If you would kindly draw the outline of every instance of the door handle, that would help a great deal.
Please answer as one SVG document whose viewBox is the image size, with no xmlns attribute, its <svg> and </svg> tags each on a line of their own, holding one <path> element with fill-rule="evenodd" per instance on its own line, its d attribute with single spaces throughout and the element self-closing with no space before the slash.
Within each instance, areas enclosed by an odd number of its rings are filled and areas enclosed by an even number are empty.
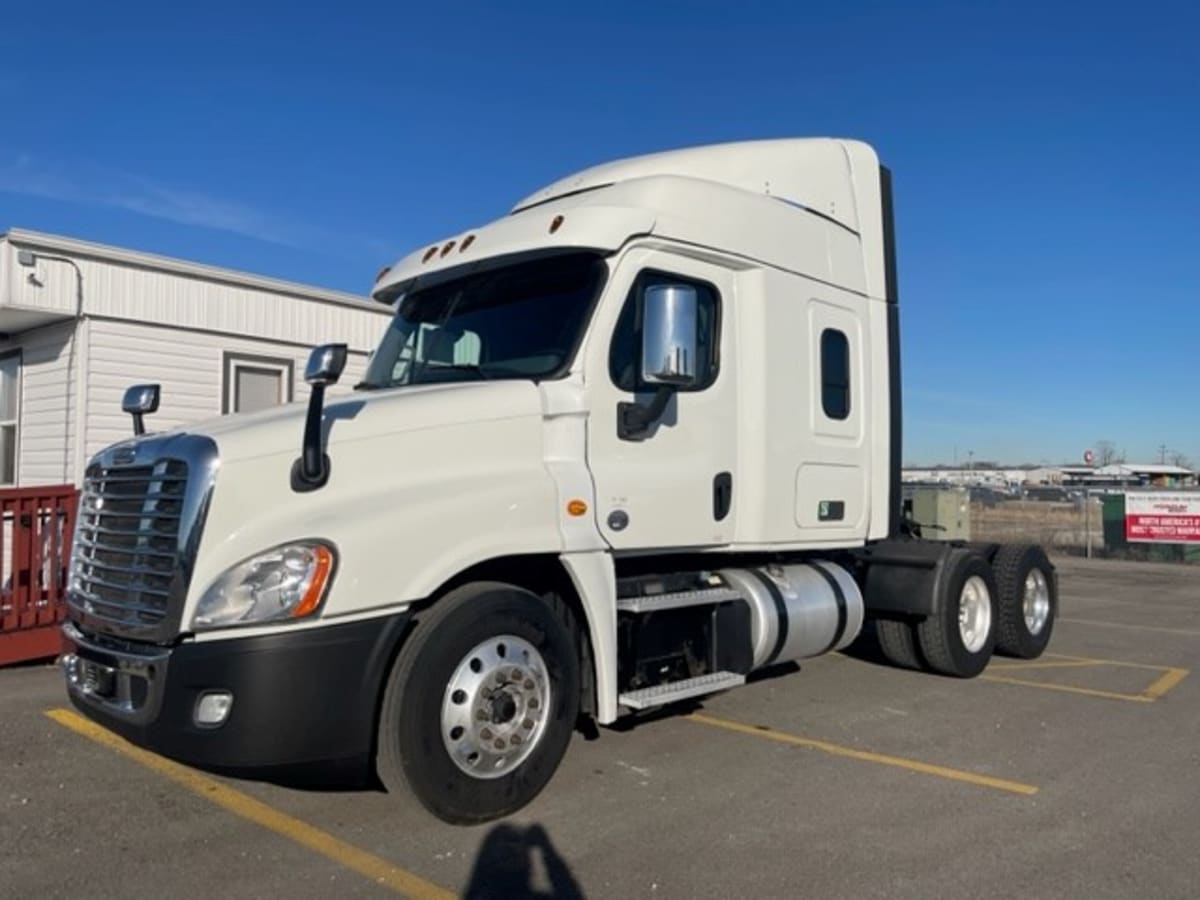
<svg viewBox="0 0 1200 900">
<path fill-rule="evenodd" d="M 731 473 L 723 472 L 716 475 L 713 480 L 713 516 L 715 521 L 722 521 L 729 513 L 732 503 L 733 486 Z"/>
</svg>

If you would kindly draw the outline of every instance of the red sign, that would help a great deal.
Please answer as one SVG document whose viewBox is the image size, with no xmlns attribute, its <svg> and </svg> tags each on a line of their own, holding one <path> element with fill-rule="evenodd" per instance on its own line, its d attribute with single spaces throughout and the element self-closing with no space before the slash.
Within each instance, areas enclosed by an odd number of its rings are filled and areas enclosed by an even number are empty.
<svg viewBox="0 0 1200 900">
<path fill-rule="evenodd" d="M 1094 452 L 1090 449 L 1084 450 L 1083 459 L 1085 464 L 1090 465 L 1094 462 Z"/>
<path fill-rule="evenodd" d="M 1125 495 L 1125 535 L 1127 541 L 1135 542 L 1200 543 L 1200 492 L 1163 492 L 1159 493 L 1129 493 Z"/>
</svg>

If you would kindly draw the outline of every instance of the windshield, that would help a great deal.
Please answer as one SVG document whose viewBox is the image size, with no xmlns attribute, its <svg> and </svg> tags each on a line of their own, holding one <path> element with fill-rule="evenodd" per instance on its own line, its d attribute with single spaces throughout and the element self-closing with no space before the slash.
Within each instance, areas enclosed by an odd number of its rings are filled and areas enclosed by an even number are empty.
<svg viewBox="0 0 1200 900">
<path fill-rule="evenodd" d="M 394 319 L 371 360 L 359 389 L 374 389 L 411 384 L 480 379 L 538 379 L 558 374 L 570 361 L 581 338 L 593 302 L 603 283 L 607 268 L 601 256 L 593 253 L 576 253 L 530 261 L 468 276 L 401 296 Z"/>
</svg>

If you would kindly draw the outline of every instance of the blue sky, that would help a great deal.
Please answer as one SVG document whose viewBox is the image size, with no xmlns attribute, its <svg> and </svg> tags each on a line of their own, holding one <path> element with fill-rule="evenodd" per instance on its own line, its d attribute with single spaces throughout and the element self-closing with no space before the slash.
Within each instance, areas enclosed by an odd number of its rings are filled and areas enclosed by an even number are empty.
<svg viewBox="0 0 1200 900">
<path fill-rule="evenodd" d="M 386 4 L 254 5 L 66 2 L 8 12 L 0 33 L 0 223 L 87 238 L 353 291 L 365 291 L 378 267 L 432 238 L 493 218 L 542 182 L 609 158 L 704 142 L 790 135 L 847 135 L 871 141 L 895 173 L 904 347 L 905 459 L 913 462 L 994 459 L 1010 462 L 1075 459 L 1098 440 L 1109 439 L 1136 461 L 1157 460 L 1160 443 L 1200 462 L 1196 390 L 1200 372 L 1200 11 L 1186 3 L 658 3 Z"/>
</svg>

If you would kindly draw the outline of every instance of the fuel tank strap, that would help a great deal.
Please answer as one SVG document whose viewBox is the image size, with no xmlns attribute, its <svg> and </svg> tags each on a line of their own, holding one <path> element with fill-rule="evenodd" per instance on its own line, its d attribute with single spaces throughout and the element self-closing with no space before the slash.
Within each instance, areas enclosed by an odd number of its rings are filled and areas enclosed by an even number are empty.
<svg viewBox="0 0 1200 900">
<path fill-rule="evenodd" d="M 813 562 L 808 564 L 813 569 L 817 571 L 827 582 L 834 596 L 837 608 L 837 622 L 836 631 L 832 640 L 823 652 L 831 652 L 839 643 L 845 634 L 848 618 L 846 597 L 841 585 L 833 573 L 826 569 L 822 562 Z"/>
<path fill-rule="evenodd" d="M 763 585 L 772 599 L 777 613 L 777 633 L 773 647 L 763 665 L 770 665 L 776 661 L 787 642 L 789 617 L 787 607 L 779 587 L 772 578 L 760 569 L 750 569 L 746 570 Z"/>
</svg>

